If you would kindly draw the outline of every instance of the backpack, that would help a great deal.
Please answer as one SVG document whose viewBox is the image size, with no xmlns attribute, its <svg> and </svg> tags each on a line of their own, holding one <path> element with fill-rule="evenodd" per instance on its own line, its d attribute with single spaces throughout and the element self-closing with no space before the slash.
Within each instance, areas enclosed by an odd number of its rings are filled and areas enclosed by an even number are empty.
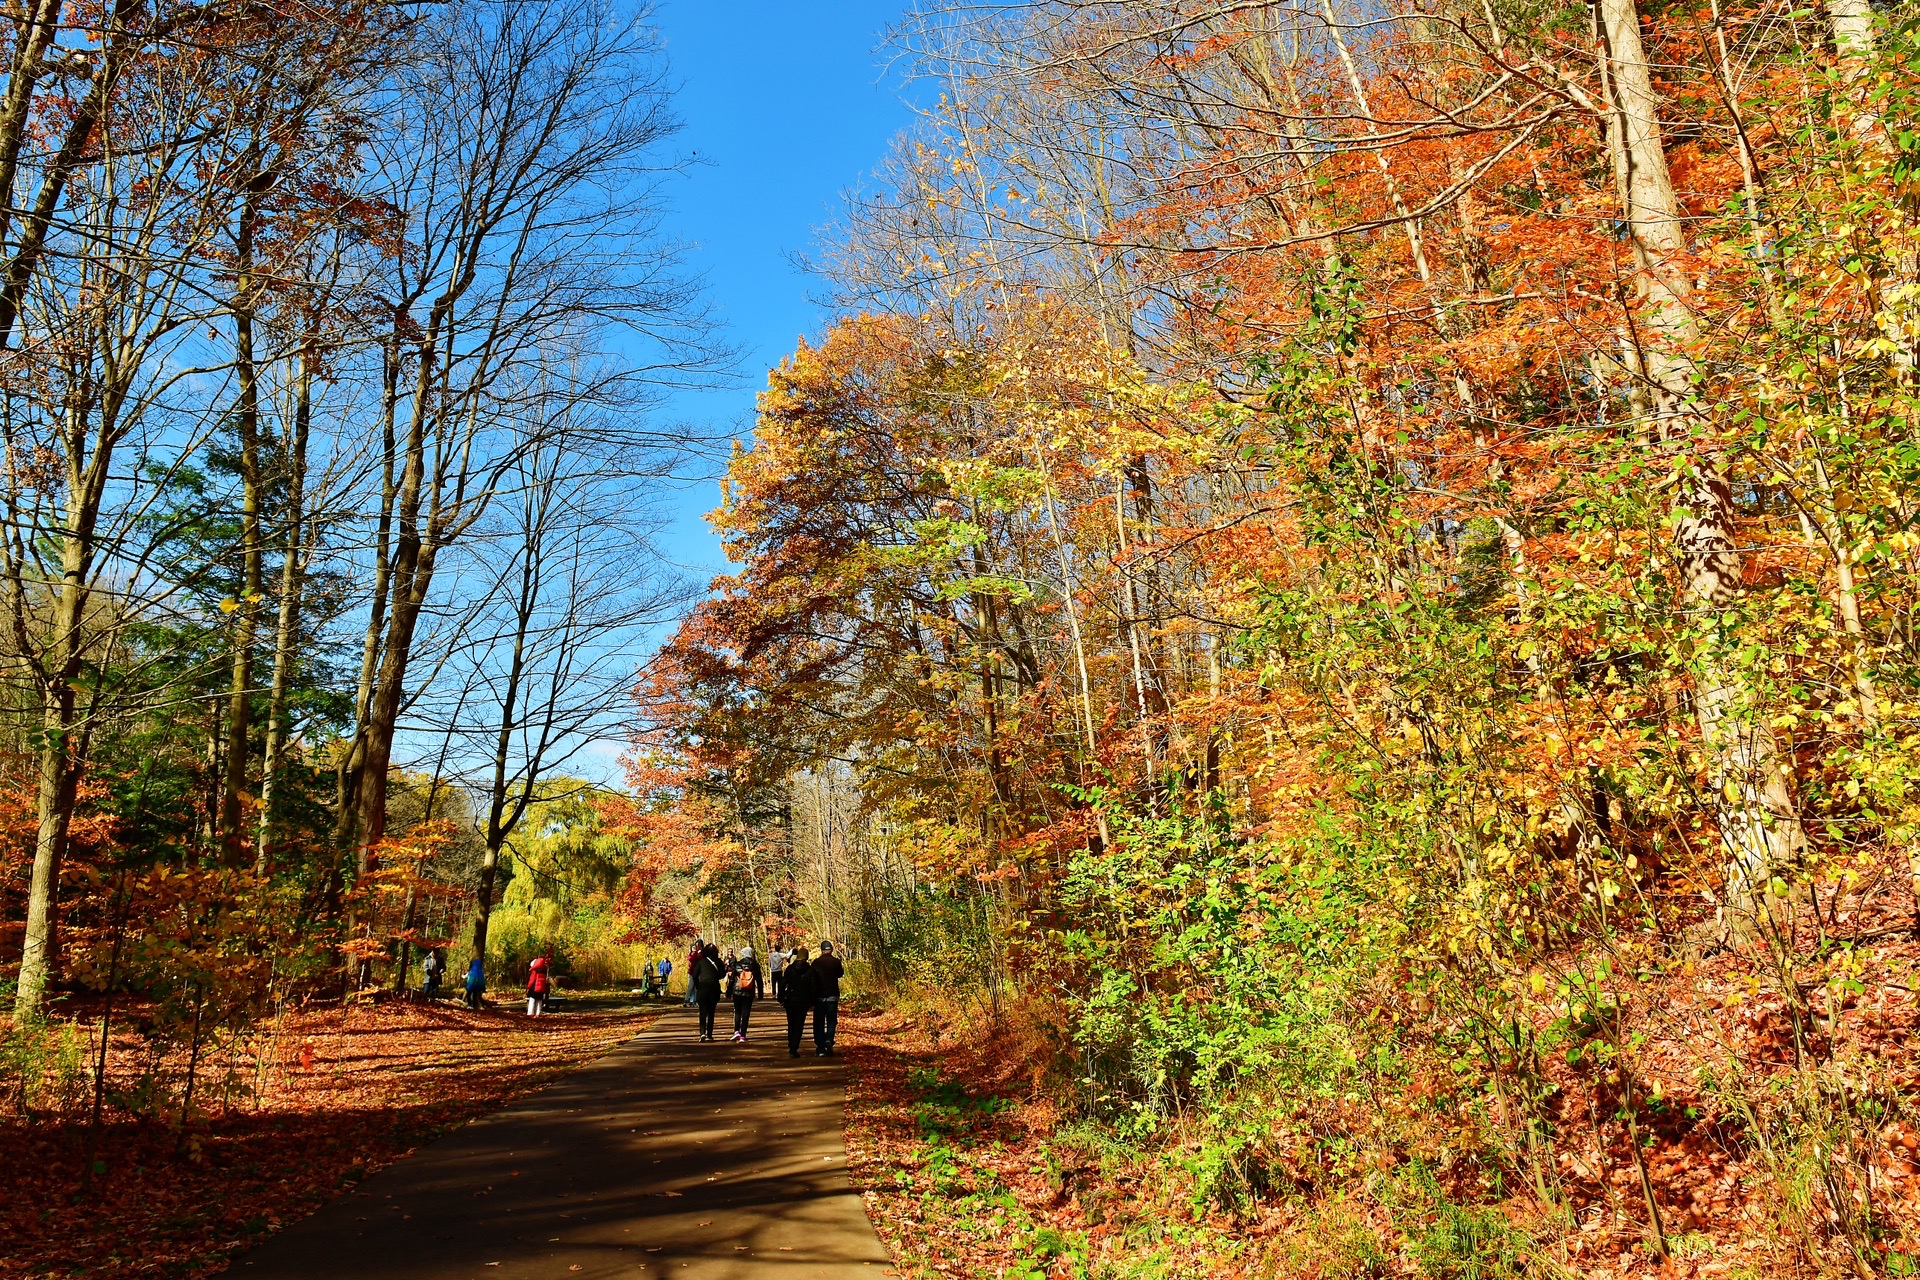
<svg viewBox="0 0 1920 1280">
<path fill-rule="evenodd" d="M 533 970 L 530 976 L 528 990 L 532 995 L 546 995 L 548 990 L 548 978 L 545 970 Z"/>
<path fill-rule="evenodd" d="M 743 965 L 736 970 L 734 981 L 734 994 L 738 996 L 743 995 L 752 996 L 757 995 L 757 984 L 755 971 L 751 966 Z"/>
</svg>

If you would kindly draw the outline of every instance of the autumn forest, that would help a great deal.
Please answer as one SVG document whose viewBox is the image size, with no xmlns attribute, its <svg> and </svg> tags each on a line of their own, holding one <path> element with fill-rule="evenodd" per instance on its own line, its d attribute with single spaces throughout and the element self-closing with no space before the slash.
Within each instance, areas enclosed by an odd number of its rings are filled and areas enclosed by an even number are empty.
<svg viewBox="0 0 1920 1280">
<path fill-rule="evenodd" d="M 847 954 L 850 1176 L 903 1274 L 1035 1277 L 1856 1277 L 1920 1275 L 1920 13 L 1903 4 L 1758 0 L 1053 0 L 908 9 L 879 51 L 921 108 L 806 249 L 806 270 L 831 319 L 770 370 L 741 370 L 661 212 L 677 168 L 675 82 L 646 14 L 610 0 L 10 0 L 0 156 L 0 970 L 10 984 L 0 1145 L 30 1155 L 49 1196 L 173 1240 L 181 1275 L 245 1243 L 244 1223 L 167 1227 L 129 1205 L 156 1168 L 212 1189 L 326 1036 L 376 1024 L 412 1044 L 424 956 L 513 992 L 544 954 L 577 992 L 626 987 L 698 934 L 768 951 L 829 937 Z M 657 549 L 659 487 L 703 468 L 722 474 L 710 519 L 731 568 L 692 584 Z M 682 422 L 662 406 L 673 387 L 765 376 L 749 435 Z M 83 1240 L 47 1275 L 145 1273 Z"/>
</svg>

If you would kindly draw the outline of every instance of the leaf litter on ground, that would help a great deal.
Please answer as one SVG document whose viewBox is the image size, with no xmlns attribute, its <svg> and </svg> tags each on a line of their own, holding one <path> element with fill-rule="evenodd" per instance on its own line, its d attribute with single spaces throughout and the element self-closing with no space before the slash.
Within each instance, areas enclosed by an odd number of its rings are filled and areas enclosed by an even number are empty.
<svg viewBox="0 0 1920 1280">
<path fill-rule="evenodd" d="M 435 1137 L 502 1106 L 629 1038 L 652 1017 L 650 1011 L 582 1011 L 534 1019 L 492 1008 L 476 1012 L 449 1003 L 383 1002 L 290 1011 L 279 1031 L 260 1096 L 196 1113 L 184 1134 L 170 1124 L 109 1113 L 99 1132 L 92 1183 L 82 1186 L 87 1120 L 84 1110 L 0 1126 L 0 1275 L 50 1280 L 161 1276 L 192 1280 L 224 1270 L 233 1257 Z"/>
</svg>

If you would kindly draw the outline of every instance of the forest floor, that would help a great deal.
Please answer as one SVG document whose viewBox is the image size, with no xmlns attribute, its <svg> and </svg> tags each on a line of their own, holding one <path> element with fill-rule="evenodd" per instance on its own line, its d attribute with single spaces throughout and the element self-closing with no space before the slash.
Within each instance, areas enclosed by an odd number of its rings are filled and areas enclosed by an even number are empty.
<svg viewBox="0 0 1920 1280">
<path fill-rule="evenodd" d="M 955 1277 L 1031 1280 L 1082 1275 L 1156 1277 L 1237 1275 L 1231 1223 L 1166 1219 L 1167 1206 L 1151 1189 L 1103 1178 L 1088 1156 L 1097 1138 L 1060 1112 L 1032 1073 L 1035 1056 L 1007 1035 L 949 1039 L 930 1031 L 930 1024 L 895 1011 L 848 1010 L 840 1022 L 840 1043 L 850 1066 L 846 1137 L 850 1172 L 877 1230 L 895 1257 L 897 1274 L 915 1280 Z"/>
<path fill-rule="evenodd" d="M 1766 954 L 1756 947 L 1697 957 L 1623 986 L 1625 1020 L 1651 1100 L 1642 1116 L 1645 1169 L 1664 1221 L 1669 1257 L 1657 1257 L 1615 1087 L 1592 1055 L 1548 1054 L 1554 1199 L 1543 1203 L 1493 1157 L 1485 1120 L 1431 1065 L 1388 1093 L 1321 1106 L 1311 1122 L 1322 1132 L 1357 1135 L 1367 1163 L 1344 1173 L 1311 1153 L 1273 1166 L 1268 1189 L 1227 1210 L 1195 1192 L 1206 1155 L 1173 1121 L 1159 1139 L 1135 1143 L 1062 1107 L 1072 1085 L 1045 1074 L 1060 1047 L 1043 1043 L 1045 1016 L 1025 1015 L 1040 1032 L 960 1026 L 938 1015 L 869 1010 L 842 1018 L 850 1065 L 847 1138 L 851 1173 L 904 1276 L 1166 1280 L 1227 1275 L 1322 1280 L 1338 1277 L 1563 1277 L 1584 1280 L 1777 1280 L 1920 1274 L 1920 958 L 1904 877 L 1884 876 L 1827 897 L 1820 917 L 1808 906 L 1791 922 L 1795 972 L 1818 1035 L 1797 1056 L 1785 1000 L 1760 980 Z M 1836 1147 L 1854 1174 L 1855 1246 L 1805 1173 L 1814 1143 Z"/>
<path fill-rule="evenodd" d="M 571 998 L 551 1017 L 529 1020 L 504 1001 L 476 1013 L 456 1004 L 388 1003 L 290 1012 L 277 1032 L 273 1065 L 257 1098 L 243 1098 L 218 1060 L 204 1065 L 211 1083 L 200 1096 L 218 1099 L 181 1134 L 165 1123 L 108 1120 L 98 1133 L 92 1182 L 81 1185 L 88 1131 L 84 1111 L 75 1122 L 0 1126 L 0 1275 L 23 1277 L 197 1277 L 223 1270 L 232 1256 L 436 1136 L 492 1111 L 630 1038 L 654 1016 L 655 1009 L 621 996 Z"/>
</svg>

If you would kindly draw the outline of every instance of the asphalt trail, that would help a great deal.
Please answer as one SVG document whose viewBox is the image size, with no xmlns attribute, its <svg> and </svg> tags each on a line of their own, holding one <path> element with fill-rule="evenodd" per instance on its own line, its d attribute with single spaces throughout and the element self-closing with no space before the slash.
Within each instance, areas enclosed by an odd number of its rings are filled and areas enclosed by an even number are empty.
<svg viewBox="0 0 1920 1280">
<path fill-rule="evenodd" d="M 884 1275 L 890 1261 L 848 1179 L 842 1133 L 845 1075 L 841 1060 L 816 1058 L 808 1041 L 797 1061 L 786 1056 L 783 1010 L 764 1000 L 755 1011 L 756 1035 L 748 1045 L 697 1043 L 693 1014 L 676 1006 L 633 1041 L 500 1113 L 474 1122 L 389 1167 L 237 1260 L 228 1275 L 248 1280 L 568 1280 L 598 1277 L 652 1277 L 658 1280 L 853 1280 Z"/>
</svg>

